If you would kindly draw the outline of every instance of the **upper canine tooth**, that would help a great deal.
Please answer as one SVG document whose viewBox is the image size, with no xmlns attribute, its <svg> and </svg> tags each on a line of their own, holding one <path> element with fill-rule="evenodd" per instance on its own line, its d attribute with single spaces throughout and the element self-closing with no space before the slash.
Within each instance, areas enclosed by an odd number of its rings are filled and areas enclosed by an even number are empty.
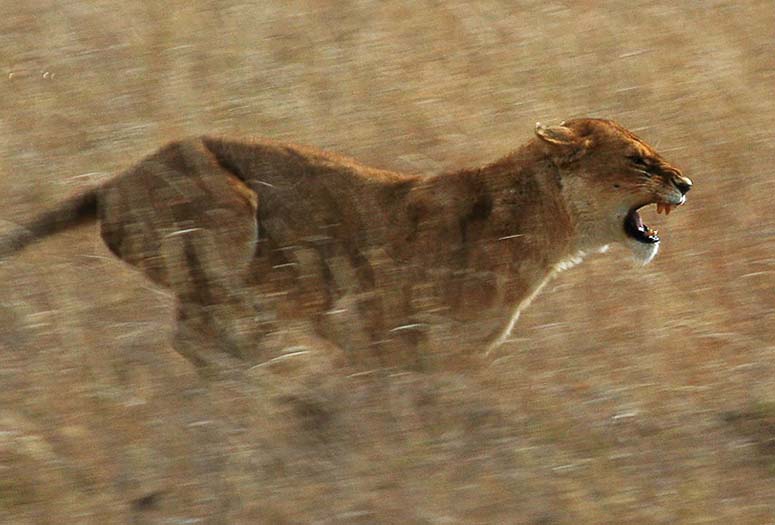
<svg viewBox="0 0 775 525">
<path fill-rule="evenodd" d="M 658 214 L 663 212 L 664 210 L 665 212 L 665 205 L 662 203 L 657 203 L 657 212 Z"/>
<path fill-rule="evenodd" d="M 670 215 L 669 214 L 672 210 L 673 205 L 668 203 L 668 204 L 663 205 L 665 206 L 665 211 L 666 215 Z"/>
</svg>

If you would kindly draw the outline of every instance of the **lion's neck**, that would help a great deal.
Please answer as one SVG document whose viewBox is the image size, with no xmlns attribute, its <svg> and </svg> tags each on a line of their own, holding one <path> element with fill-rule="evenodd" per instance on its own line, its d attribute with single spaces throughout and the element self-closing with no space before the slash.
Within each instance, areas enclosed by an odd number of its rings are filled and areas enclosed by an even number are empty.
<svg viewBox="0 0 775 525">
<path fill-rule="evenodd" d="M 513 276 L 515 263 L 524 270 L 533 266 L 537 274 L 550 273 L 556 265 L 577 256 L 584 247 L 577 244 L 577 233 L 571 210 L 565 200 L 559 172 L 536 144 L 530 142 L 518 150 L 486 166 L 431 178 L 427 183 L 426 195 L 430 195 L 431 209 L 425 212 L 453 223 L 459 231 L 453 232 L 453 224 L 448 225 L 445 238 L 439 240 L 449 251 L 465 254 L 463 258 L 451 258 L 469 268 L 484 271 L 500 268 Z"/>
<path fill-rule="evenodd" d="M 474 321 L 490 325 L 489 339 L 503 335 L 548 279 L 578 254 L 573 241 L 573 223 L 562 195 L 560 178 L 556 169 L 535 145 L 529 145 L 483 168 L 464 170 L 419 181 L 408 194 L 406 207 L 409 224 L 408 258 L 425 272 L 434 276 L 435 286 L 442 290 L 452 317 L 460 321 Z"/>
</svg>

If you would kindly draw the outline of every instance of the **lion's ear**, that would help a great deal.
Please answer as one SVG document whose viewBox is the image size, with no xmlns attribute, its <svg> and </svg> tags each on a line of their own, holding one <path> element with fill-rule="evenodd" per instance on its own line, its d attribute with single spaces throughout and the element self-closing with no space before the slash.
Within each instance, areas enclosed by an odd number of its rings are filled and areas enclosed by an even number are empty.
<svg viewBox="0 0 775 525">
<path fill-rule="evenodd" d="M 572 129 L 561 125 L 559 126 L 545 126 L 539 122 L 537 122 L 535 128 L 535 132 L 537 136 L 548 143 L 560 145 L 580 145 L 581 141 Z"/>
<path fill-rule="evenodd" d="M 561 124 L 558 126 L 545 126 L 538 122 L 536 122 L 535 133 L 540 139 L 549 144 L 560 146 L 559 150 L 554 152 L 553 155 L 560 163 L 565 164 L 573 162 L 584 156 L 588 151 L 592 145 L 591 139 L 582 137 L 576 134 L 574 130 Z"/>
</svg>

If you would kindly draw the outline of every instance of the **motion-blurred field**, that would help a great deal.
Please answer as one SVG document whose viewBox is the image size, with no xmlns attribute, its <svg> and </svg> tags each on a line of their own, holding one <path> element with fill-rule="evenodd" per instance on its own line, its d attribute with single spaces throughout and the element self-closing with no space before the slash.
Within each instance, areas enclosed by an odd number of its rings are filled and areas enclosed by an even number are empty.
<svg viewBox="0 0 775 525">
<path fill-rule="evenodd" d="M 775 131 L 775 10 L 771 1 L 594 3 L 580 2 L 385 2 L 105 1 L 4 0 L 0 8 L 0 220 L 18 221 L 70 193 L 129 165 L 168 139 L 207 132 L 258 134 L 329 148 L 390 169 L 429 173 L 492 160 L 529 138 L 535 120 L 553 123 L 576 115 L 612 118 L 639 133 L 696 182 L 687 204 L 668 218 L 645 213 L 663 238 L 661 255 L 646 269 L 632 268 L 623 249 L 593 258 L 556 279 L 520 320 L 512 340 L 463 374 L 451 367 L 426 373 L 338 370 L 279 380 L 259 367 L 244 376 L 207 383 L 166 343 L 172 328 L 172 298 L 109 255 L 91 226 L 54 238 L 0 265 L 0 523 L 464 523 L 718 523 L 775 523 Z"/>
</svg>

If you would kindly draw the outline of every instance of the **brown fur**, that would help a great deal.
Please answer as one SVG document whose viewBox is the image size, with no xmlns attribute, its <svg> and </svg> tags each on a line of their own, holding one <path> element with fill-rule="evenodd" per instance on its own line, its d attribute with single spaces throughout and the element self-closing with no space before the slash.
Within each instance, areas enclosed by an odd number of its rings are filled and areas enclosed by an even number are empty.
<svg viewBox="0 0 775 525">
<path fill-rule="evenodd" d="M 382 365 L 413 359 L 417 364 L 448 349 L 466 347 L 483 348 L 503 340 L 519 314 L 550 276 L 584 254 L 618 241 L 633 242 L 624 235 L 622 221 L 626 210 L 652 202 L 678 202 L 677 182 L 688 180 L 633 134 L 609 120 L 581 119 L 551 128 L 537 127 L 536 137 L 506 157 L 484 167 L 429 177 L 412 176 L 367 167 L 349 159 L 307 148 L 262 140 L 243 142 L 207 137 L 172 143 L 97 190 L 66 203 L 3 240 L 0 256 L 67 226 L 97 208 L 103 239 L 114 253 L 178 295 L 181 330 L 177 349 L 199 363 L 222 351 L 250 361 L 265 360 L 292 346 L 296 333 L 315 333 L 354 355 L 374 355 Z M 647 158 L 652 166 L 647 178 L 628 157 L 637 154 Z"/>
</svg>

